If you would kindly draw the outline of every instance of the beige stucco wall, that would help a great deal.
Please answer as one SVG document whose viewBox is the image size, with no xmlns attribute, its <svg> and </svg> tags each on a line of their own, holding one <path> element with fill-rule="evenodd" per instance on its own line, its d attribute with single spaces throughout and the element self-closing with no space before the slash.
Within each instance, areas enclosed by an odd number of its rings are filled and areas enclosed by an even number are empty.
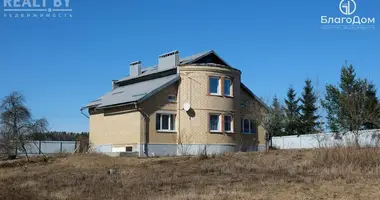
<svg viewBox="0 0 380 200">
<path fill-rule="evenodd" d="M 144 110 L 144 112 L 149 115 L 149 144 L 176 144 L 177 138 L 177 132 L 156 132 L 156 113 L 161 112 L 177 114 L 177 103 L 169 102 L 167 97 L 170 95 L 177 95 L 178 83 L 175 83 L 162 90 L 145 101 L 139 106 Z M 176 126 L 177 128 L 177 123 Z"/>
<path fill-rule="evenodd" d="M 105 111 L 90 112 L 90 141 L 93 146 L 111 144 L 115 147 L 131 146 L 135 146 L 140 143 L 141 138 L 141 126 L 142 118 L 141 114 L 137 111 L 130 107 L 118 107 L 120 108 L 109 109 Z"/>
</svg>

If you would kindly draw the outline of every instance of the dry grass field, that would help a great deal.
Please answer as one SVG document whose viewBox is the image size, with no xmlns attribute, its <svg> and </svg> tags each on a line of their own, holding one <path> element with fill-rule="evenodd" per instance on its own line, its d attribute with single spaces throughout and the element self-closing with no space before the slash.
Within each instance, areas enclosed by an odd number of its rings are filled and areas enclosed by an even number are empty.
<svg viewBox="0 0 380 200">
<path fill-rule="evenodd" d="M 329 149 L 297 151 L 279 151 L 247 153 L 233 153 L 212 157 L 150 158 L 146 159 L 130 158 L 114 158 L 95 154 L 62 156 L 48 159 L 38 158 L 33 159 L 33 163 L 26 164 L 22 161 L 0 163 L 0 199 L 24 199 L 28 200 L 59 199 L 184 199 L 274 199 L 282 200 L 305 199 L 338 199 L 351 200 L 366 199 L 380 199 L 380 149 L 370 148 L 357 149 L 353 148 Z"/>
</svg>

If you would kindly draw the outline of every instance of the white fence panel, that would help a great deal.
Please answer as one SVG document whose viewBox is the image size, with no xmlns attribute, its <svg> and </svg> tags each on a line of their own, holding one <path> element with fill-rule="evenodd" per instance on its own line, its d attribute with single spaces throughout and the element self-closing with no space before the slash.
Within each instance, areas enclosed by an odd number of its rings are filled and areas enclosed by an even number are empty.
<svg viewBox="0 0 380 200">
<path fill-rule="evenodd" d="M 341 137 L 335 137 L 335 134 L 329 133 L 310 134 L 308 135 L 293 136 L 273 137 L 272 142 L 273 146 L 280 149 L 305 149 L 325 147 L 346 146 L 351 146 L 355 145 L 355 138 L 353 133 L 349 132 L 345 134 L 341 134 L 340 133 Z M 379 146 L 380 142 L 380 129 L 378 130 L 365 130 L 359 132 L 359 144 L 362 146 Z"/>
</svg>

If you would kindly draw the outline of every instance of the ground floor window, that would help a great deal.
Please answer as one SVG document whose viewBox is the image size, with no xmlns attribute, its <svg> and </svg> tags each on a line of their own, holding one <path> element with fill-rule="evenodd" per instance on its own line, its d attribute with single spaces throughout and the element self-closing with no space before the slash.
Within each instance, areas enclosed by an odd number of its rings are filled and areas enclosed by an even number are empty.
<svg viewBox="0 0 380 200">
<path fill-rule="evenodd" d="M 234 130 L 233 123 L 233 116 L 229 114 L 224 115 L 222 114 L 214 113 L 210 113 L 209 116 L 209 131 L 212 132 L 223 133 L 221 132 L 229 133 L 233 133 L 233 128 Z"/>
<path fill-rule="evenodd" d="M 175 123 L 176 115 L 174 114 L 161 113 L 157 113 L 156 116 L 156 130 L 161 131 L 175 131 Z"/>
<path fill-rule="evenodd" d="M 224 130 L 225 132 L 229 132 L 229 133 L 233 132 L 233 123 L 232 116 L 228 115 L 224 115 Z"/>
<path fill-rule="evenodd" d="M 242 118 L 241 123 L 241 130 L 242 130 L 241 132 L 245 134 L 256 134 L 257 130 L 257 126 L 255 122 L 253 121 L 255 120 L 251 120 L 246 118 Z"/>
<path fill-rule="evenodd" d="M 220 120 L 220 116 L 222 115 L 219 114 L 210 114 L 209 121 L 210 131 L 213 132 L 221 132 Z"/>
</svg>

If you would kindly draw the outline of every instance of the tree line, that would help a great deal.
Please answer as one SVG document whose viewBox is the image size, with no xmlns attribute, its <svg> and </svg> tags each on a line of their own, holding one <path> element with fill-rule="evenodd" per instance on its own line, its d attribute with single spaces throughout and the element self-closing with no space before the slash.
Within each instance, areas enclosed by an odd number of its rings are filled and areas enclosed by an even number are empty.
<svg viewBox="0 0 380 200">
<path fill-rule="evenodd" d="M 49 131 L 47 132 L 43 132 L 33 133 L 29 135 L 29 139 L 31 140 L 38 141 L 78 141 L 82 139 L 83 138 L 88 138 L 89 133 L 87 132 L 83 132 L 79 133 L 75 132 L 55 131 Z"/>
<path fill-rule="evenodd" d="M 292 86 L 288 90 L 283 106 L 279 101 L 277 97 L 275 96 L 263 123 L 269 137 L 276 136 L 298 135 L 319 133 L 326 130 L 338 134 L 345 134 L 351 131 L 355 136 L 356 145 L 359 145 L 358 139 L 361 130 L 372 129 L 380 129 L 380 104 L 377 95 L 376 86 L 367 79 L 358 77 L 353 66 L 345 64 L 341 69 L 340 80 L 336 85 L 327 83 L 324 97 L 319 97 L 316 92 L 310 79 L 306 79 L 300 98 Z M 323 109 L 327 116 L 319 115 Z"/>
</svg>

